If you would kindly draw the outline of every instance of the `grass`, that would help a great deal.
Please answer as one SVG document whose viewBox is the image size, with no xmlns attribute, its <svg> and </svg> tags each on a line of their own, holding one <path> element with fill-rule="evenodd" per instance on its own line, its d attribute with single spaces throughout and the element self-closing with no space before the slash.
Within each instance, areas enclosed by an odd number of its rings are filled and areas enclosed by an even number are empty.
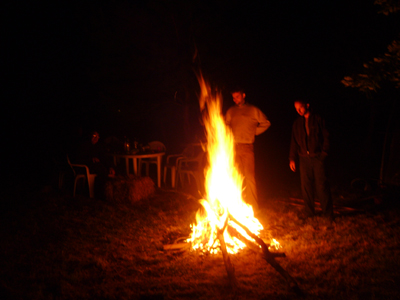
<svg viewBox="0 0 400 300">
<path fill-rule="evenodd" d="M 195 198 L 184 193 L 161 189 L 150 199 L 140 201 L 132 205 L 119 205 L 80 196 L 75 198 L 53 192 L 43 193 L 3 213 L 1 218 L 0 269 L 0 292 L 9 299 L 277 299 L 400 299 L 400 216 L 398 208 L 394 206 L 364 209 L 352 214 L 339 214 L 332 226 L 320 217 L 303 221 L 297 217 L 298 207 L 286 198 L 268 199 L 262 209 L 259 219 L 265 228 L 260 235 L 267 243 L 272 236 L 281 243 L 287 258 L 276 258 L 282 267 L 296 280 L 304 295 L 300 297 L 290 290 L 282 276 L 258 255 L 246 249 L 231 257 L 238 283 L 236 293 L 232 292 L 221 255 L 206 255 L 190 251 L 179 252 L 163 251 L 163 245 L 174 243 L 178 238 L 188 236 L 199 205 Z"/>
</svg>

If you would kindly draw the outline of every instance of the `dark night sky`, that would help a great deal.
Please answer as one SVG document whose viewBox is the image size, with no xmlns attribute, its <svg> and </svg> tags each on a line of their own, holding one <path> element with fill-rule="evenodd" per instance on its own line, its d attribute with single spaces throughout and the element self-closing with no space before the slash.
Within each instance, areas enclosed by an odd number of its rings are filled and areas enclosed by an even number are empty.
<svg viewBox="0 0 400 300">
<path fill-rule="evenodd" d="M 265 171 L 282 182 L 291 175 L 286 164 L 291 124 L 296 115 L 292 105 L 294 97 L 307 97 L 319 111 L 325 114 L 335 132 L 336 152 L 342 155 L 348 147 L 357 148 L 369 117 L 365 96 L 355 90 L 343 88 L 340 81 L 343 77 L 360 71 L 363 63 L 385 52 L 387 46 L 399 33 L 400 24 L 398 16 L 386 16 L 377 13 L 379 7 L 373 5 L 373 1 L 360 0 L 314 1 L 227 1 L 169 1 L 156 0 L 152 1 L 100 1 L 57 4 L 40 2 L 16 1 L 6 4 L 5 40 L 6 102 L 4 111 L 7 117 L 4 126 L 11 154 L 26 155 L 26 160 L 10 160 L 10 164 L 37 171 L 64 143 L 65 145 L 80 125 L 85 130 L 96 128 L 105 134 L 162 140 L 171 148 L 179 141 L 186 141 L 198 132 L 198 124 L 196 92 L 198 88 L 193 70 L 201 69 L 212 84 L 221 89 L 225 97 L 224 110 L 231 104 L 228 86 L 239 83 L 247 89 L 248 100 L 260 107 L 271 121 L 272 127 L 256 141 L 256 154 L 259 158 L 261 174 Z M 182 115 L 186 108 L 189 112 L 186 119 Z M 193 62 L 195 48 L 198 55 Z"/>
</svg>

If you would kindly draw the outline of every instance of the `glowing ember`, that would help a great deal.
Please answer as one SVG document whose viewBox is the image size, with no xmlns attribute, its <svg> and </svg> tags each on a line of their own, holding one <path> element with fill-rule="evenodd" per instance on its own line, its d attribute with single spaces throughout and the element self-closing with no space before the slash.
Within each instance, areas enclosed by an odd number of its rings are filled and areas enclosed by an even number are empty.
<svg viewBox="0 0 400 300">
<path fill-rule="evenodd" d="M 207 150 L 209 165 L 205 171 L 205 199 L 199 200 L 204 208 L 196 213 L 196 224 L 192 225 L 192 235 L 187 241 L 192 243 L 192 249 L 199 249 L 213 253 L 219 252 L 219 241 L 217 238 L 217 230 L 223 228 L 228 217 L 228 224 L 233 227 L 247 239 L 253 241 L 240 226 L 229 220 L 228 215 L 232 215 L 235 219 L 245 226 L 253 233 L 257 235 L 263 228 L 258 219 L 254 217 L 253 207 L 242 200 L 242 190 L 243 178 L 235 164 L 234 157 L 234 140 L 231 130 L 225 124 L 225 120 L 221 113 L 221 108 L 222 98 L 219 92 L 212 94 L 210 87 L 204 80 L 201 74 L 198 78 L 201 89 L 201 93 L 199 101 L 201 111 L 207 111 L 202 115 L 206 130 L 207 142 L 206 146 Z M 224 237 L 227 247 L 227 251 L 232 254 L 245 247 L 245 244 L 233 237 L 225 230 Z M 274 240 L 272 244 L 275 248 L 279 247 L 279 243 Z"/>
<path fill-rule="evenodd" d="M 269 249 L 274 248 L 276 250 L 277 250 L 281 247 L 279 242 L 275 239 L 272 239 Z"/>
</svg>

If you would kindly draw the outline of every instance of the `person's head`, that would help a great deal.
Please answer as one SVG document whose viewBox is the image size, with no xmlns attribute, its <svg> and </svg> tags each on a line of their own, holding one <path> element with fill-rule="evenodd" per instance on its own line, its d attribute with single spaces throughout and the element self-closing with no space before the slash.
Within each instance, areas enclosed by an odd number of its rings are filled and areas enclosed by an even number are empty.
<svg viewBox="0 0 400 300">
<path fill-rule="evenodd" d="M 300 116 L 307 117 L 309 113 L 309 110 L 310 104 L 303 100 L 295 100 L 294 102 L 294 106 L 297 112 Z"/>
<path fill-rule="evenodd" d="M 97 131 L 93 131 L 91 135 L 91 142 L 92 144 L 96 144 L 99 140 L 100 137 L 98 132 Z"/>
<path fill-rule="evenodd" d="M 245 103 L 245 99 L 246 95 L 243 88 L 239 87 L 235 87 L 235 88 L 231 90 L 232 98 L 236 105 L 240 106 L 244 104 Z"/>
</svg>

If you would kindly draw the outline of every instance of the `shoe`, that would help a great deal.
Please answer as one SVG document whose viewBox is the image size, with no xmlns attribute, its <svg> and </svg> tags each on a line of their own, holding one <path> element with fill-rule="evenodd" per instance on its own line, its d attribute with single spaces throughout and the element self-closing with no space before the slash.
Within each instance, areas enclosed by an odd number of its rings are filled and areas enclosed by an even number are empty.
<svg viewBox="0 0 400 300">
<path fill-rule="evenodd" d="M 331 230 L 334 229 L 335 225 L 334 227 L 334 218 L 331 216 L 327 216 L 329 217 L 323 216 L 325 217 L 322 217 L 320 221 L 320 225 L 325 226 L 326 228 Z"/>
<path fill-rule="evenodd" d="M 315 215 L 311 215 L 305 212 L 306 211 L 301 211 L 298 213 L 298 217 L 299 219 L 304 221 L 310 218 L 313 218 L 314 216 Z"/>
<path fill-rule="evenodd" d="M 334 222 L 334 215 L 322 215 L 322 217 L 326 220 L 331 223 Z"/>
</svg>

